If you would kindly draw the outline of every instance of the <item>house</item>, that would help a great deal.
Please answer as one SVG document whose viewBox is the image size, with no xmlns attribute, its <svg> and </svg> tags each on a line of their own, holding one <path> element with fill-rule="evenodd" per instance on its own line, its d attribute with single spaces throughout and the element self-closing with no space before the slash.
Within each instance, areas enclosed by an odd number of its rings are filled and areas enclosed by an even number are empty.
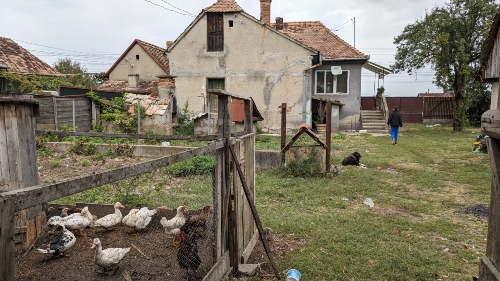
<svg viewBox="0 0 500 281">
<path fill-rule="evenodd" d="M 26 75 L 31 75 L 36 74 L 54 76 L 60 76 L 61 74 L 50 66 L 13 41 L 12 39 L 0 37 L 0 71 L 10 70 Z M 4 92 L 8 91 L 13 92 L 19 92 L 19 84 L 14 81 L 7 81 L 7 78 L 0 77 L 0 92 Z"/>
<path fill-rule="evenodd" d="M 175 41 L 167 43 L 166 57 L 169 62 L 169 72 L 175 79 L 176 95 L 179 104 L 189 103 L 189 110 L 193 116 L 206 112 L 208 108 L 216 108 L 216 96 L 207 95 L 210 89 L 221 89 L 241 96 L 252 97 L 262 114 L 261 128 L 276 132 L 280 130 L 281 120 L 279 105 L 287 102 L 287 128 L 294 130 L 302 123 L 314 125 L 317 100 L 329 99 L 335 102 L 332 111 L 332 130 L 352 129 L 353 122 L 356 129 L 360 127 L 361 87 L 361 70 L 369 57 L 345 42 L 319 21 L 285 22 L 283 18 L 277 17 L 274 23 L 270 23 L 271 7 L 271 0 L 260 0 L 260 20 L 248 14 L 233 0 L 219 0 L 202 11 Z"/>
<path fill-rule="evenodd" d="M 139 104 L 146 109 L 147 118 L 143 118 L 141 126 L 142 130 L 146 131 L 150 130 L 162 134 L 172 134 L 172 122 L 176 120 L 176 102 L 171 83 L 172 79 L 169 75 L 169 62 L 164 53 L 166 49 L 160 47 L 137 39 L 135 39 L 119 58 L 105 74 L 108 79 L 98 87 L 98 91 L 121 93 L 125 93 L 126 102 L 133 104 Z"/>
</svg>

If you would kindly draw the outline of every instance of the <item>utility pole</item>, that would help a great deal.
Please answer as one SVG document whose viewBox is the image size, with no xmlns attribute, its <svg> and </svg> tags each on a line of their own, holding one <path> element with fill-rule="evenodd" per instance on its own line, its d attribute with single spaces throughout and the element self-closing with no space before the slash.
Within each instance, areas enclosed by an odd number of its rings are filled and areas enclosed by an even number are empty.
<svg viewBox="0 0 500 281">
<path fill-rule="evenodd" d="M 355 17 L 353 18 L 354 28 L 354 49 L 355 47 L 355 33 L 356 35 L 355 30 L 355 25 L 356 21 L 355 23 Z"/>
</svg>

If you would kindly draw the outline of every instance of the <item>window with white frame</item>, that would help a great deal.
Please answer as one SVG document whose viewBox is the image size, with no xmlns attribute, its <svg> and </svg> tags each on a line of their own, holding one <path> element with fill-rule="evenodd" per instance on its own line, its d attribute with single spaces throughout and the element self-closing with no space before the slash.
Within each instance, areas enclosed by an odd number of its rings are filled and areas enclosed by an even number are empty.
<svg viewBox="0 0 500 281">
<path fill-rule="evenodd" d="M 349 82 L 349 71 L 344 71 L 339 75 L 333 75 L 331 71 L 327 70 L 322 71 L 321 69 L 316 72 L 316 94 L 348 94 L 349 86 L 348 88 Z"/>
</svg>

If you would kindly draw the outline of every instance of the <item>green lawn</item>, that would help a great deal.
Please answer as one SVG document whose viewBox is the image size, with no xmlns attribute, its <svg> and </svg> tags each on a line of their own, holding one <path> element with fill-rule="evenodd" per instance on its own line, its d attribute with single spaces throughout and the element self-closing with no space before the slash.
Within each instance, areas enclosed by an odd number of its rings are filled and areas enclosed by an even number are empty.
<svg viewBox="0 0 500 281">
<path fill-rule="evenodd" d="M 467 128 L 460 132 L 453 132 L 451 127 L 427 127 L 423 125 L 405 125 L 396 146 L 392 145 L 390 136 L 352 135 L 334 135 L 332 139 L 332 164 L 339 164 L 345 156 L 357 150 L 363 156 L 361 162 L 368 167 L 364 169 L 351 166 L 343 167 L 343 172 L 339 176 L 314 178 L 284 177 L 276 171 L 260 172 L 257 176 L 257 188 L 256 203 L 263 225 L 270 228 L 283 237 L 305 240 L 305 244 L 298 246 L 283 259 L 276 261 L 281 271 L 294 267 L 302 273 L 302 280 L 469 280 L 478 273 L 478 258 L 485 254 L 487 219 L 462 213 L 463 208 L 479 204 L 489 205 L 491 179 L 488 154 L 472 152 L 472 143 L 480 132 L 479 128 Z M 280 141 L 273 139 L 256 145 L 271 147 Z M 368 196 L 374 200 L 375 207 L 371 208 L 362 203 Z"/>
</svg>

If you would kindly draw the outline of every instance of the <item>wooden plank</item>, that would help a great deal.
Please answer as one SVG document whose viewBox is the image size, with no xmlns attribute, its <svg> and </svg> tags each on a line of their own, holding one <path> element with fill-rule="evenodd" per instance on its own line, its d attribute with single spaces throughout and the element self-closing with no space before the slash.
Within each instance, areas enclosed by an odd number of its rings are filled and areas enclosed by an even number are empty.
<svg viewBox="0 0 500 281">
<path fill-rule="evenodd" d="M 54 122 L 56 130 L 59 130 L 58 117 L 58 111 L 56 99 L 57 98 L 53 97 L 53 106 Z"/>
<path fill-rule="evenodd" d="M 194 149 L 164 157 L 135 164 L 77 177 L 60 181 L 46 185 L 39 185 L 8 192 L 0 193 L 0 198 L 4 198 L 15 197 L 16 203 L 16 211 L 18 211 L 44 203 L 68 196 L 100 186 L 152 171 L 199 155 L 209 154 L 223 147 L 225 142 L 219 141 L 203 147 Z"/>
<path fill-rule="evenodd" d="M 500 273 L 498 270 L 486 256 L 484 256 L 480 259 L 479 268 L 479 280 L 484 281 L 499 281 L 500 279 Z"/>
<path fill-rule="evenodd" d="M 489 155 L 492 178 L 489 213 L 488 220 L 488 227 L 486 249 L 486 255 L 494 265 L 500 265 L 500 239 L 498 235 L 500 232 L 500 222 L 497 217 L 500 217 L 500 184 L 499 180 L 500 170 L 500 140 L 495 138 L 487 138 L 488 153 Z"/>
<path fill-rule="evenodd" d="M 0 200 L 0 281 L 14 281 L 15 256 L 14 233 L 14 209 L 15 207 L 14 200 L 7 198 Z"/>
<path fill-rule="evenodd" d="M 213 199 L 213 206 L 216 217 L 214 222 L 215 234 L 215 240 L 214 254 L 215 260 L 219 260 L 227 249 L 223 248 L 225 234 L 223 235 L 221 231 L 223 227 L 224 223 L 222 213 L 222 185 L 223 157 L 223 150 L 219 150 L 216 155 L 216 160 L 215 169 L 212 175 Z"/>
<path fill-rule="evenodd" d="M 255 246 L 259 239 L 259 233 L 258 231 L 254 231 L 254 233 L 252 237 L 244 250 L 241 256 L 241 261 L 239 261 L 243 264 L 247 263 L 248 259 L 250 256 Z"/>
<path fill-rule="evenodd" d="M 205 276 L 202 281 L 218 281 L 223 280 L 224 275 L 225 276 L 227 272 L 230 268 L 229 257 L 229 251 L 225 251 L 224 253 L 211 269 Z"/>
<path fill-rule="evenodd" d="M 144 139 L 171 140 L 177 140 L 200 141 L 209 141 L 216 140 L 219 138 L 216 136 L 198 136 L 200 137 L 192 136 L 188 136 L 166 135 L 153 135 L 131 134 L 112 133 L 90 132 L 70 132 L 62 131 L 40 130 L 36 130 L 36 135 L 56 135 L 64 137 L 67 136 L 87 136 L 91 137 L 114 138 L 121 138 Z"/>
<path fill-rule="evenodd" d="M 36 150 L 35 133 L 36 124 L 32 105 L 27 106 L 25 105 L 22 109 L 21 114 L 17 120 L 18 126 L 19 145 L 20 149 L 19 153 L 20 161 L 19 160 L 23 183 L 25 187 L 32 186 L 39 184 L 39 175 L 38 171 Z"/>
<path fill-rule="evenodd" d="M 485 112 L 484 112 L 481 118 L 481 126 L 482 132 L 486 134 L 492 138 L 495 138 L 500 139 L 500 110 L 489 110 Z"/>
<path fill-rule="evenodd" d="M 234 242 L 236 249 L 235 249 L 237 257 L 241 256 L 244 249 L 243 242 L 244 244 L 243 234 L 244 236 L 244 203 L 245 197 L 241 183 L 237 177 L 233 175 L 234 198 L 234 211 L 235 219 Z M 235 154 L 237 157 L 241 157 L 241 152 L 240 150 L 242 141 L 240 139 L 235 143 L 234 148 Z M 236 161 L 233 161 L 232 174 L 235 175 L 236 173 Z"/>
<path fill-rule="evenodd" d="M 276 277 L 279 281 L 280 277 L 279 272 L 276 266 L 273 258 L 271 254 L 269 246 L 263 230 L 261 222 L 254 204 L 253 198 L 250 193 L 243 174 L 241 170 L 240 165 L 232 147 L 228 146 L 231 153 L 233 159 L 236 163 L 236 165 L 239 177 L 242 183 L 243 188 L 245 192 L 246 198 L 249 204 L 256 224 L 260 235 L 261 241 L 263 242 L 264 248 L 272 266 Z M 238 269 L 236 267 L 235 271 Z"/>
<path fill-rule="evenodd" d="M 244 103 L 244 114 L 245 112 L 244 119 L 244 132 L 248 134 L 253 132 L 253 104 L 252 100 L 245 100 Z"/>
</svg>

